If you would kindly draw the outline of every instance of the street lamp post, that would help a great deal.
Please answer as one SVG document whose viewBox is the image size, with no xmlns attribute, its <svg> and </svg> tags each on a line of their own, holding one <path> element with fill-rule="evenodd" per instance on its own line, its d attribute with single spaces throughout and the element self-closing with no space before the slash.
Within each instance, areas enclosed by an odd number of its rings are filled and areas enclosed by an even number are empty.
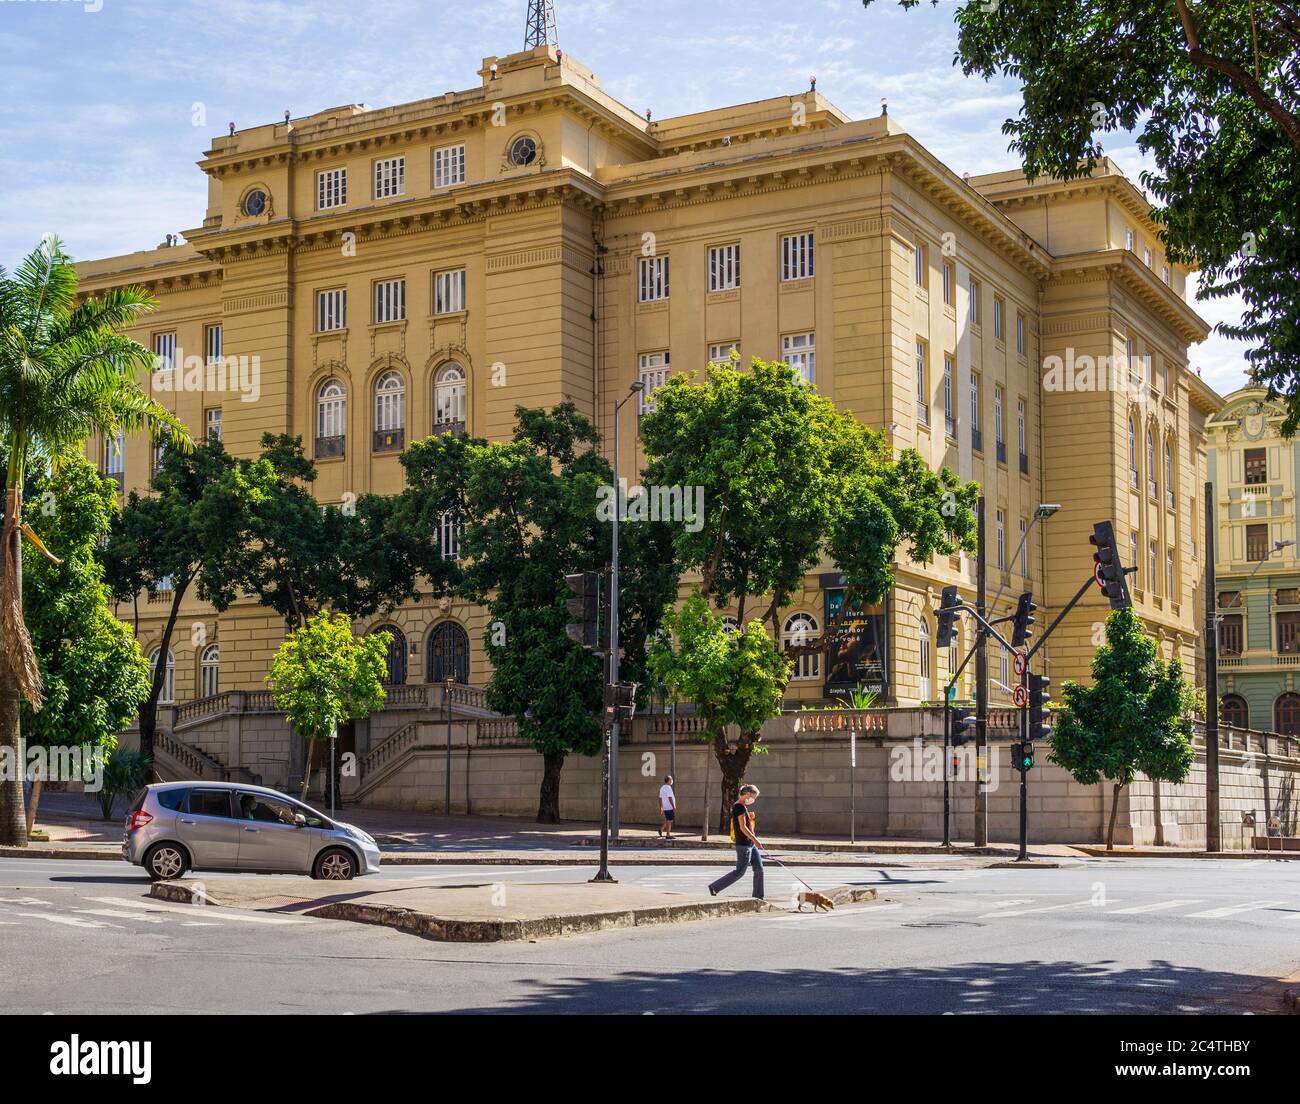
<svg viewBox="0 0 1300 1104">
<path fill-rule="evenodd" d="M 452 688 L 454 684 L 454 677 L 445 677 L 444 682 L 444 700 L 446 719 L 446 741 L 447 739 L 445 770 L 445 800 L 444 804 L 445 814 L 450 816 L 451 812 L 452 735 Z"/>
<path fill-rule="evenodd" d="M 612 463 L 615 508 L 613 517 L 610 584 L 609 667 L 610 685 L 617 686 L 619 682 L 619 527 L 623 501 L 618 462 L 619 446 L 618 420 L 621 407 L 644 390 L 644 383 L 637 381 L 630 385 L 628 394 L 613 404 L 613 430 Z M 610 749 L 610 837 L 617 841 L 619 833 L 619 727 L 617 710 L 612 723 L 609 743 Z"/>
</svg>

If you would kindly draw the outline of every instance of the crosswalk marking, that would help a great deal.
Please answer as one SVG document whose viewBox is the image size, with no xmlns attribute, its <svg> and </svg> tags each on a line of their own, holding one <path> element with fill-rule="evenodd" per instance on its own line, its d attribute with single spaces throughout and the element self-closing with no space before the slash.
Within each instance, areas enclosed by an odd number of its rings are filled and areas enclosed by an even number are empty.
<svg viewBox="0 0 1300 1104">
<path fill-rule="evenodd" d="M 84 928 L 115 928 L 120 926 L 99 921 L 85 920 L 73 917 L 49 913 L 27 912 L 18 912 L 13 915 L 44 920 L 48 922 L 69 926 Z"/>
<path fill-rule="evenodd" d="M 119 909 L 84 909 L 78 908 L 71 911 L 80 914 L 105 917 L 132 919 L 147 923 L 157 924 L 166 923 L 164 917 L 150 914 L 143 912 L 130 911 Z"/>
<path fill-rule="evenodd" d="M 1188 914 L 1186 918 L 1219 919 L 1258 909 L 1273 908 L 1287 903 L 1285 901 L 1265 900 L 1238 905 L 1222 907 Z"/>
<path fill-rule="evenodd" d="M 1108 910 L 1107 915 L 1127 915 L 1147 913 L 1166 910 L 1179 907 L 1201 903 L 1201 899 L 1176 899 L 1152 904 L 1141 905 L 1120 909 Z"/>
<path fill-rule="evenodd" d="M 1089 898 L 1085 900 L 1032 908 L 1007 910 L 1003 909 L 980 915 L 977 919 L 994 919 L 1040 913 L 1058 911 L 1089 906 L 1097 907 L 1093 899 Z"/>
<path fill-rule="evenodd" d="M 202 915 L 215 919 L 274 925 L 285 925 L 306 923 L 310 922 L 307 918 L 274 916 L 252 913 L 243 913 L 214 906 L 203 906 L 164 902 L 153 899 L 132 901 L 134 900 L 112 897 L 91 897 L 90 900 L 119 907 L 124 906 L 143 910 L 187 914 L 191 916 Z"/>
</svg>

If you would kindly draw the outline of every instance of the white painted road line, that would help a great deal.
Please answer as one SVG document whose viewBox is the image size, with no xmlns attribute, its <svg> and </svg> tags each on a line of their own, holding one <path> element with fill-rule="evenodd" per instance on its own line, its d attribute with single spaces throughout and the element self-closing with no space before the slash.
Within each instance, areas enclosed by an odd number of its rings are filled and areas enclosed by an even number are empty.
<svg viewBox="0 0 1300 1104">
<path fill-rule="evenodd" d="M 1273 900 L 1263 900 L 1240 905 L 1217 908 L 1188 914 L 1186 918 L 1220 919 L 1259 909 L 1271 908 L 1286 904 L 1288 902 Z"/>
<path fill-rule="evenodd" d="M 47 913 L 29 912 L 19 912 L 14 914 L 22 917 L 40 919 L 52 923 L 83 928 L 115 928 L 120 926 L 99 921 L 84 920 L 73 917 Z"/>
<path fill-rule="evenodd" d="M 159 924 L 167 922 L 165 917 L 141 911 L 129 911 L 122 909 L 88 909 L 79 908 L 71 910 L 78 914 L 106 917 L 130 919 L 148 923 Z"/>
<path fill-rule="evenodd" d="M 1128 908 L 1108 910 L 1106 915 L 1123 915 L 1140 914 L 1166 910 L 1174 908 L 1202 903 L 1202 899 L 1178 899 L 1144 905 L 1134 906 Z"/>
<path fill-rule="evenodd" d="M 113 897 L 91 897 L 90 900 L 119 907 L 125 906 L 144 910 L 186 914 L 193 917 L 206 915 L 214 919 L 273 925 L 301 924 L 310 922 L 308 918 L 275 916 L 270 916 L 248 912 L 240 912 L 219 907 L 162 902 L 157 900 L 137 901 Z"/>
<path fill-rule="evenodd" d="M 982 914 L 977 919 L 994 919 L 1065 910 L 1084 907 L 1098 907 L 1092 898 L 1080 901 L 1025 909 L 1003 910 Z"/>
</svg>

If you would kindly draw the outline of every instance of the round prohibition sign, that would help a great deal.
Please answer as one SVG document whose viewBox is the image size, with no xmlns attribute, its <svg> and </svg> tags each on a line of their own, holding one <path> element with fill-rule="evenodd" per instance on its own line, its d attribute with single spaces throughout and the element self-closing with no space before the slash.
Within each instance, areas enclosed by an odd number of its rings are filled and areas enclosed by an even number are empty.
<svg viewBox="0 0 1300 1104">
<path fill-rule="evenodd" d="M 1023 676 L 1027 668 L 1027 656 L 1025 652 L 1018 652 L 1014 654 L 1013 666 L 1016 676 Z"/>
<path fill-rule="evenodd" d="M 1022 709 L 1026 707 L 1028 698 L 1026 687 L 1022 684 L 1015 687 L 1013 691 L 1013 701 L 1015 706 Z"/>
</svg>

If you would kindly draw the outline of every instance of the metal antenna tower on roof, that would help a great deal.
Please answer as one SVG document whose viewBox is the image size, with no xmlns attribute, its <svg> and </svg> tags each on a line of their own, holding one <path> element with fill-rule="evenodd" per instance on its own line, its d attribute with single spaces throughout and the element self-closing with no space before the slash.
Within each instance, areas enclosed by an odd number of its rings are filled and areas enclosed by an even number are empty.
<svg viewBox="0 0 1300 1104">
<path fill-rule="evenodd" d="M 529 10 L 527 20 L 525 40 L 525 50 L 548 45 L 558 47 L 554 0 L 529 0 Z"/>
</svg>

